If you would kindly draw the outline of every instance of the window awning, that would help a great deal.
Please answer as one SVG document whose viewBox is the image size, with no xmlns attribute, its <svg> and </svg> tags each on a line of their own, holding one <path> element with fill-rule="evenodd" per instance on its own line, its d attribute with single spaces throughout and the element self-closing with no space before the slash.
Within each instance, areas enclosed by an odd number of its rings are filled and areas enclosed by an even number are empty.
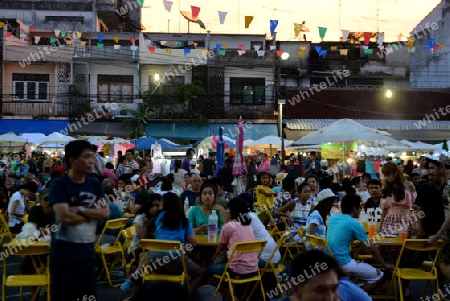
<svg viewBox="0 0 450 301">
<path fill-rule="evenodd" d="M 25 120 L 17 119 L 0 119 L 0 135 L 9 132 L 13 132 L 18 135 L 25 133 L 42 133 L 47 135 L 55 132 L 59 132 L 65 129 L 69 123 L 69 120 L 41 120 L 29 119 Z"/>
<path fill-rule="evenodd" d="M 206 124 L 184 123 L 148 123 L 146 126 L 146 135 L 158 138 L 166 138 L 176 140 L 197 140 L 205 138 L 212 135 L 218 135 L 219 127 L 220 125 L 224 128 L 223 132 L 224 136 L 228 136 L 232 139 L 236 139 L 236 129 L 237 123 L 210 123 Z M 259 139 L 269 135 L 278 135 L 276 124 L 255 124 L 247 121 L 244 125 L 244 139 L 258 140 Z"/>
<path fill-rule="evenodd" d="M 254 140 L 258 140 L 264 137 L 269 135 L 278 136 L 277 124 L 256 124 L 248 121 L 244 123 L 244 141 L 249 139 Z M 211 125 L 211 135 L 218 135 L 219 127 L 220 126 L 224 127 L 223 135 L 227 136 L 233 139 L 236 139 L 236 131 L 237 123 L 233 124 L 225 124 L 215 123 Z"/>
<path fill-rule="evenodd" d="M 210 135 L 210 125 L 206 123 L 205 124 L 187 123 L 148 123 L 145 128 L 146 135 L 156 138 L 165 138 L 175 140 L 197 140 L 206 137 Z"/>
</svg>

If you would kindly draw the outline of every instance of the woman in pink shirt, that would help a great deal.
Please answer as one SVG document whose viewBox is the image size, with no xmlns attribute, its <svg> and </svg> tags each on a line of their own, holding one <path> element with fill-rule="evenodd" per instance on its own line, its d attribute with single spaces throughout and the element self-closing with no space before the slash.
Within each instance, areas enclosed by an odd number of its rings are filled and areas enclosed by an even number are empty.
<svg viewBox="0 0 450 301">
<path fill-rule="evenodd" d="M 213 257 L 213 262 L 220 253 L 227 248 L 227 257 L 230 258 L 234 244 L 241 242 L 255 241 L 253 229 L 251 226 L 251 219 L 248 213 L 248 205 L 244 200 L 236 198 L 230 201 L 228 205 L 229 210 L 226 211 L 231 215 L 227 218 L 231 220 L 223 226 L 220 238 L 220 243 Z M 250 277 L 256 275 L 258 268 L 258 253 L 250 253 L 234 254 L 229 266 L 229 272 L 231 277 L 238 275 Z M 221 275 L 224 271 L 227 263 L 213 263 L 208 269 L 209 273 Z"/>
<path fill-rule="evenodd" d="M 268 160 L 267 159 L 267 155 L 263 153 L 262 155 L 261 153 L 261 162 L 258 166 L 257 169 L 258 173 L 262 172 L 266 172 L 270 173 L 270 164 Z"/>
<path fill-rule="evenodd" d="M 408 231 L 408 238 L 417 233 L 417 224 L 413 215 L 410 209 L 413 205 L 416 195 L 415 189 L 411 182 L 405 180 L 403 174 L 397 164 L 388 161 L 382 168 L 382 173 L 384 174 L 386 183 L 382 190 L 382 198 L 380 202 L 380 207 L 383 211 L 381 219 L 381 233 L 384 235 L 396 235 L 400 228 L 403 228 Z"/>
</svg>

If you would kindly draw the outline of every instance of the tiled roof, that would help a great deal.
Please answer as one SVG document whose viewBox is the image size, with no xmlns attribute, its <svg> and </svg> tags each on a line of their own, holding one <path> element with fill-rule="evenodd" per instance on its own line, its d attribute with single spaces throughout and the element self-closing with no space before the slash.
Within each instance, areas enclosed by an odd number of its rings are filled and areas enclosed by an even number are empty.
<svg viewBox="0 0 450 301">
<path fill-rule="evenodd" d="M 450 130 L 450 121 L 428 121 L 427 119 L 421 120 L 392 120 L 370 119 L 355 119 L 355 121 L 365 126 L 376 129 L 388 131 L 411 131 L 409 130 L 417 131 L 421 130 L 436 131 Z M 309 131 L 318 130 L 329 125 L 339 119 L 286 119 L 283 121 L 286 125 L 287 129 L 296 130 L 302 130 Z"/>
</svg>

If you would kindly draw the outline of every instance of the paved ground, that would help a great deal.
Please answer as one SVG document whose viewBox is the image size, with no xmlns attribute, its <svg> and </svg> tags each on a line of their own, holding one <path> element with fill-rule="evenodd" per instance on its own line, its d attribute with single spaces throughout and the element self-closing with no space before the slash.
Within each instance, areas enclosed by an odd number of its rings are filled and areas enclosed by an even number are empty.
<svg viewBox="0 0 450 301">
<path fill-rule="evenodd" d="M 118 287 L 117 289 L 111 288 L 107 282 L 98 282 L 98 301 L 114 301 L 118 300 L 119 291 Z M 419 282 L 413 282 L 410 284 L 411 296 L 405 300 L 412 301 L 422 301 L 420 298 L 425 286 L 425 282 L 417 281 Z M 8 273 L 16 273 L 19 271 L 20 263 L 20 258 L 11 257 L 7 259 L 7 269 Z M 19 289 L 13 289 L 7 288 L 6 299 L 13 301 L 19 300 Z M 31 293 L 25 289 L 23 301 L 27 301 L 31 300 Z M 447 286 L 442 291 L 445 297 L 446 294 L 450 301 L 450 285 Z M 428 301 L 433 300 L 433 296 L 430 290 L 428 294 L 429 299 L 426 298 L 422 299 Z M 118 279 L 115 283 L 120 283 L 124 280 Z M 39 300 L 44 300 L 43 296 Z"/>
</svg>

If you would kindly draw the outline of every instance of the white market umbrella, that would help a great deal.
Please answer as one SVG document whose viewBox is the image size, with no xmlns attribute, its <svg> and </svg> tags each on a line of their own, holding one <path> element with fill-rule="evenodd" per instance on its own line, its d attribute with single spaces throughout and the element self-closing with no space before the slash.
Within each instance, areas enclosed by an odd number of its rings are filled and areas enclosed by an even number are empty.
<svg viewBox="0 0 450 301">
<path fill-rule="evenodd" d="M 20 134 L 20 138 L 21 137 L 25 139 L 30 143 L 33 144 L 40 139 L 44 138 L 45 136 L 45 134 L 41 133 L 22 133 L 24 134 Z"/>
<path fill-rule="evenodd" d="M 252 141 L 248 141 L 248 140 L 244 141 L 244 146 L 255 148 L 269 148 L 274 147 L 281 148 L 282 142 L 281 143 L 281 138 L 279 136 L 275 136 L 269 135 L 271 136 L 266 136 L 257 140 Z M 289 140 L 286 140 L 285 138 L 285 146 L 287 147 L 291 145 L 293 141 Z"/>
<path fill-rule="evenodd" d="M 441 148 L 442 147 L 442 143 L 438 145 L 435 145 L 422 142 L 421 141 L 413 142 L 406 140 L 401 140 L 400 142 L 408 146 L 410 146 L 406 148 L 398 145 L 387 146 L 386 149 L 393 150 L 412 150 L 421 151 L 419 150 L 426 151 L 434 151 Z"/>
<path fill-rule="evenodd" d="M 49 135 L 37 141 L 36 142 L 35 144 L 41 147 L 61 147 L 61 145 L 65 145 L 74 140 L 76 140 L 75 139 L 69 136 L 67 136 L 57 132 L 54 132 Z"/>
<path fill-rule="evenodd" d="M 0 145 L 3 146 L 17 146 L 25 144 L 27 141 L 27 140 L 11 132 L 1 135 L 0 136 Z"/>
<path fill-rule="evenodd" d="M 318 144 L 329 143 L 344 142 L 356 140 L 360 140 L 370 142 L 376 146 L 395 145 L 402 145 L 401 142 L 389 136 L 390 134 L 386 132 L 364 126 L 351 119 L 341 119 L 319 130 L 313 132 L 295 141 L 292 145 L 301 145 Z"/>
</svg>

